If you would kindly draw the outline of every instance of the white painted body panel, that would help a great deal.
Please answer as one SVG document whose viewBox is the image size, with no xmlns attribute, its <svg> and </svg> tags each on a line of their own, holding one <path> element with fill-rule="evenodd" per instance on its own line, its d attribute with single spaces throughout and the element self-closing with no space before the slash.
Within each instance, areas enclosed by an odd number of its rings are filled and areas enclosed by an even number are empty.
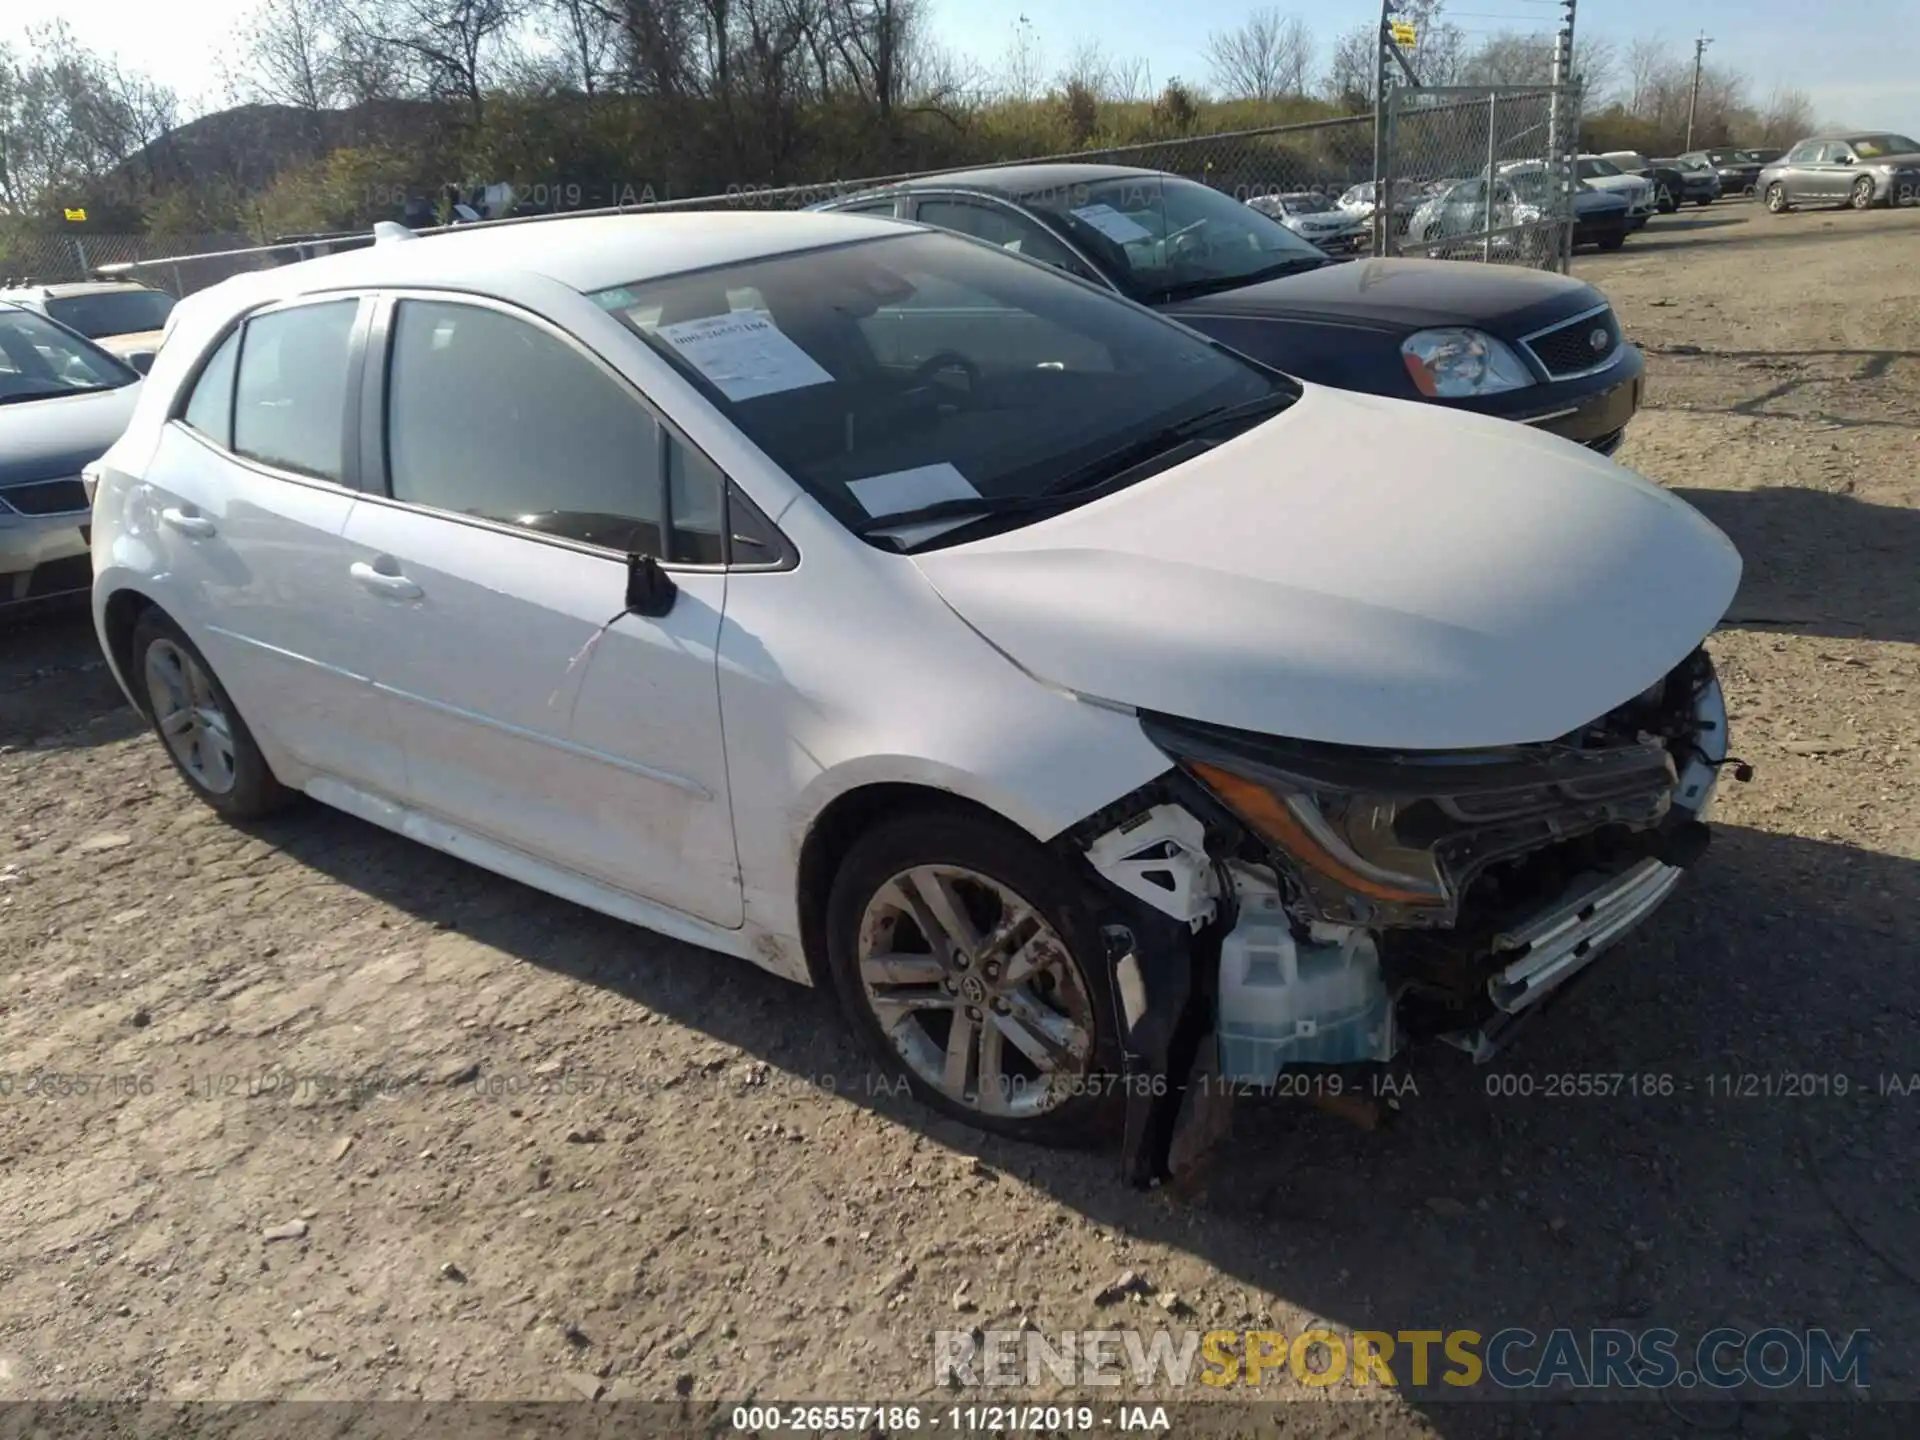
<svg viewBox="0 0 1920 1440">
<path fill-rule="evenodd" d="M 720 926 L 739 925 L 741 909 L 715 673 L 715 649 L 727 585 L 724 574 L 682 574 L 678 604 L 661 620 L 622 614 L 626 566 L 619 560 L 391 504 L 360 501 L 346 525 L 346 541 L 363 564 L 384 558 L 420 591 L 417 598 L 378 598 L 381 613 L 368 632 L 367 668 L 405 755 L 405 798 L 420 810 L 587 876 L 655 899 Z"/>
<path fill-rule="evenodd" d="M 1644 479 L 1569 441 L 1501 421 L 1312 386 L 1292 409 L 1191 461 L 1098 501 L 1004 534 L 920 556 L 919 567 L 957 610 L 1036 676 L 1090 696 L 1261 732 L 1361 746 L 1449 749 L 1553 739 L 1587 723 L 1659 679 L 1711 631 L 1732 600 L 1742 565 L 1730 541 L 1694 510 Z"/>
</svg>

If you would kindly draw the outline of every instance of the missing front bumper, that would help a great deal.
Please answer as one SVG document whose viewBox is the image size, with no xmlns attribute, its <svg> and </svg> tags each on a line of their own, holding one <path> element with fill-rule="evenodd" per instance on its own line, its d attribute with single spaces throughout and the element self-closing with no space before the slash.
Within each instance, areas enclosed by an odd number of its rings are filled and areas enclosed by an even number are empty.
<svg viewBox="0 0 1920 1440">
<path fill-rule="evenodd" d="M 1487 980 L 1486 991 L 1496 1013 L 1477 1027 L 1445 1033 L 1438 1037 L 1484 1063 L 1510 1043 L 1521 1019 L 1530 1018 L 1541 1005 L 1588 969 L 1610 946 L 1634 929 L 1670 895 L 1684 872 L 1684 866 L 1650 856 L 1615 874 L 1581 877 L 1554 902 L 1524 924 L 1495 937 L 1494 955 L 1513 957 Z"/>
</svg>

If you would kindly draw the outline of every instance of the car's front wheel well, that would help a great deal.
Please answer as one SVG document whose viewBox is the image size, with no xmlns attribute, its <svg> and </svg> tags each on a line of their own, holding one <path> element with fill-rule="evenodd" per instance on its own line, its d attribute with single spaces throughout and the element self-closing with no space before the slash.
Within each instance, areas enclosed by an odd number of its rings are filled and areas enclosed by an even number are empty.
<svg viewBox="0 0 1920 1440">
<path fill-rule="evenodd" d="M 132 638 L 140 615 L 156 603 L 138 591 L 123 589 L 115 592 L 108 598 L 104 613 L 105 638 L 109 657 L 137 707 L 145 711 L 143 692 L 133 672 L 132 657 Z"/>
<path fill-rule="evenodd" d="M 858 787 L 834 798 L 816 817 L 802 845 L 797 870 L 797 903 L 805 959 L 812 984 L 830 990 L 832 983 L 827 954 L 827 912 L 829 896 L 843 860 L 860 837 L 876 825 L 910 812 L 974 814 L 1011 827 L 1012 823 L 991 808 L 950 791 L 908 782 L 883 782 Z"/>
</svg>

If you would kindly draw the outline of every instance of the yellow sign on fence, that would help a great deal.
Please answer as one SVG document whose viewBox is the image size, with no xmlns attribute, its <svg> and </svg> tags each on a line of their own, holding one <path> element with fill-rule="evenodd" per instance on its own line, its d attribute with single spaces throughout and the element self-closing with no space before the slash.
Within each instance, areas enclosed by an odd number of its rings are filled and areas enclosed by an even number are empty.
<svg viewBox="0 0 1920 1440">
<path fill-rule="evenodd" d="M 1392 21 L 1390 27 L 1391 37 L 1396 44 L 1412 48 L 1416 43 L 1416 34 L 1415 27 L 1410 23 L 1399 21 Z"/>
<path fill-rule="evenodd" d="M 88 218 L 85 208 L 67 207 L 64 210 L 65 219 L 70 222 L 83 222 Z"/>
</svg>

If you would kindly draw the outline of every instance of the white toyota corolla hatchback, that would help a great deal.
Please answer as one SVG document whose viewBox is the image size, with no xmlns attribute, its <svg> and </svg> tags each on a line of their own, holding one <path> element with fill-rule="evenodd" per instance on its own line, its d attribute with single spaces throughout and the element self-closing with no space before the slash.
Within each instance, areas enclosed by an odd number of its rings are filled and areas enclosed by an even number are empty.
<svg viewBox="0 0 1920 1440">
<path fill-rule="evenodd" d="M 972 239 L 853 215 L 706 214 L 555 219 L 415 237 L 232 280 L 183 301 L 126 434 L 93 469 L 95 613 L 105 653 L 193 791 L 225 816 L 255 818 L 298 792 L 553 894 L 837 992 L 861 1035 L 932 1106 L 1013 1135 L 1073 1140 L 1125 1111 L 1127 1174 L 1151 1183 L 1212 1095 L 1310 1068 L 1377 1067 L 1426 1037 L 1485 1056 L 1664 898 L 1703 845 L 1727 717 L 1703 642 L 1733 597 L 1741 562 L 1726 538 L 1683 502 L 1579 446 L 1505 422 L 1299 384 L 1111 294 Z"/>
</svg>

